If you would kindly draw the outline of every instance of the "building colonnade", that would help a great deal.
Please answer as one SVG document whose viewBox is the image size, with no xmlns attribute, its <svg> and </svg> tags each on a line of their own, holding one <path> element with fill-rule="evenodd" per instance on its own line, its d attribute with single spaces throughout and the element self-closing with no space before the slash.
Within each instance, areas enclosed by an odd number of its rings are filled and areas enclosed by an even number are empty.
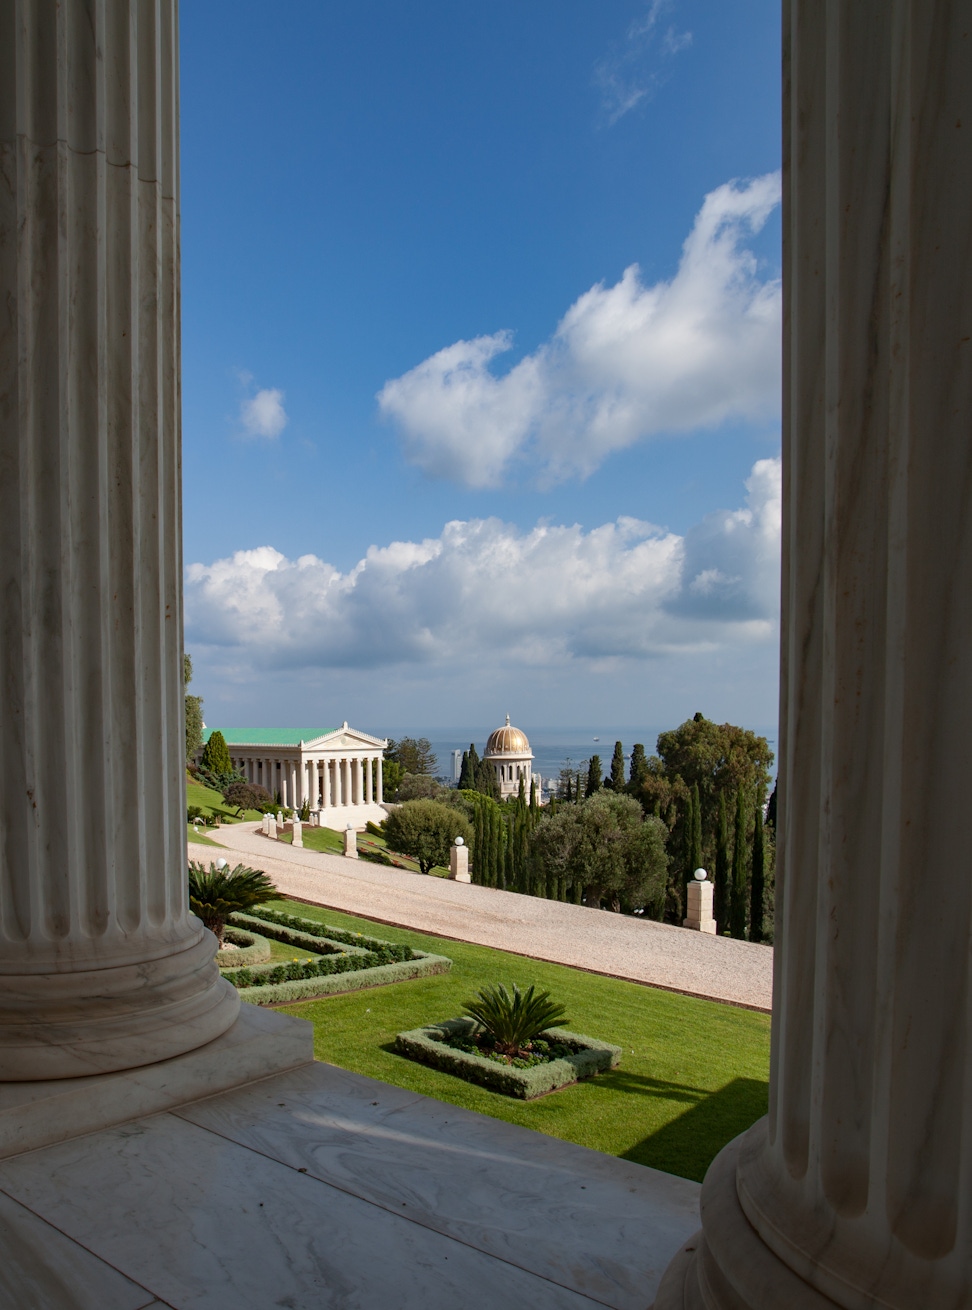
<svg viewBox="0 0 972 1310">
<path fill-rule="evenodd" d="M 306 802 L 312 810 L 383 804 L 382 754 L 350 754 L 303 757 L 295 754 L 275 756 L 264 753 L 231 756 L 234 768 L 238 769 L 250 783 L 264 787 L 273 795 L 279 791 L 282 805 L 298 809 Z"/>
</svg>

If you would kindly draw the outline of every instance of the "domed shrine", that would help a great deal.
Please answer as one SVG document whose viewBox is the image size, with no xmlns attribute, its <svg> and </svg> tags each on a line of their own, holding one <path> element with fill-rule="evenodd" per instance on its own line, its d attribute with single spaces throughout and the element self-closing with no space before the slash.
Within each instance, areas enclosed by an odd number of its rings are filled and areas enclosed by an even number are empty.
<svg viewBox="0 0 972 1310">
<path fill-rule="evenodd" d="M 509 714 L 504 725 L 491 732 L 486 745 L 483 758 L 495 771 L 500 790 L 501 799 L 517 796 L 519 789 L 519 781 L 522 776 L 525 795 L 529 798 L 532 775 L 533 754 L 527 737 L 521 730 L 511 725 Z"/>
</svg>

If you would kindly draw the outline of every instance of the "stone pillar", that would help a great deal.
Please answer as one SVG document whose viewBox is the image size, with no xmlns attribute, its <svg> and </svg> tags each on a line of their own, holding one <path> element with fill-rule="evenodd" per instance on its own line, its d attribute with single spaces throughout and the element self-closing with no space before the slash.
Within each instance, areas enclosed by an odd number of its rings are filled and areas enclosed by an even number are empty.
<svg viewBox="0 0 972 1310">
<path fill-rule="evenodd" d="M 383 801 L 383 782 L 382 763 L 383 757 L 379 757 L 376 762 L 376 802 L 381 805 Z"/>
<path fill-rule="evenodd" d="M 346 758 L 341 761 L 341 776 L 340 803 L 345 806 L 349 806 L 352 804 L 351 777 L 351 763 L 350 759 Z"/>
<path fill-rule="evenodd" d="M 330 760 L 325 758 L 322 762 L 322 808 L 326 809 L 331 807 L 332 803 L 331 765 Z"/>
<path fill-rule="evenodd" d="M 345 831 L 344 852 L 345 856 L 351 858 L 358 858 L 357 841 L 356 832 L 352 824 L 348 823 Z"/>
<path fill-rule="evenodd" d="M 300 775 L 299 761 L 291 761 L 289 765 L 289 774 L 290 790 L 292 799 L 290 803 L 293 808 L 299 808 L 302 802 L 302 797 L 301 792 L 298 786 L 298 782 Z"/>
<path fill-rule="evenodd" d="M 706 871 L 700 870 L 704 880 L 694 879 L 688 883 L 687 896 L 687 916 L 683 921 L 683 927 L 710 934 L 716 934 L 717 926 L 713 914 L 713 884 L 704 877 Z"/>
<path fill-rule="evenodd" d="M 469 851 L 462 837 L 457 837 L 450 849 L 450 879 L 467 883 L 471 881 L 469 870 Z"/>
<path fill-rule="evenodd" d="M 366 783 L 365 800 L 368 805 L 373 804 L 374 763 L 374 759 L 370 757 L 365 760 L 365 777 Z"/>
<path fill-rule="evenodd" d="M 361 758 L 357 757 L 353 762 L 353 793 L 354 791 L 353 803 L 359 806 L 364 803 L 364 787 L 363 762 Z"/>
<path fill-rule="evenodd" d="M 271 839 L 276 840 L 278 827 L 277 818 L 272 815 L 268 818 L 267 830 L 267 834 Z"/>
<path fill-rule="evenodd" d="M 0 1080 L 55 1079 L 130 1068 L 190 1051 L 228 1030 L 240 1008 L 213 963 L 214 939 L 188 911 L 185 840 L 179 395 L 177 19 L 173 0 L 138 7 L 124 0 L 56 5 L 25 0 L 0 7 L 0 677 Z"/>
<path fill-rule="evenodd" d="M 658 1292 L 656 1310 L 670 1307 L 949 1310 L 972 1304 L 972 1155 L 964 1120 L 972 1110 L 970 967 L 972 888 L 968 865 L 967 761 L 972 732 L 972 268 L 968 229 L 972 200 L 972 0 L 898 0 L 839 5 L 786 0 L 784 515 L 781 741 L 774 1024 L 769 1116 L 724 1150 L 711 1167 L 702 1195 L 703 1231 L 675 1261 Z"/>
<path fill-rule="evenodd" d="M 292 824 L 292 846 L 298 848 L 303 848 L 302 833 L 302 824 L 299 818 L 295 817 Z"/>
</svg>

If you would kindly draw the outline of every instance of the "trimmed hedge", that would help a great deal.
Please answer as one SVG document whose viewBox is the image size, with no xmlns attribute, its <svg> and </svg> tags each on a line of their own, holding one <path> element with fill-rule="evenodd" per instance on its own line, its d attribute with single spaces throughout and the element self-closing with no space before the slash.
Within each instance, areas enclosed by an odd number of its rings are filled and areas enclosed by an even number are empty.
<svg viewBox="0 0 972 1310">
<path fill-rule="evenodd" d="M 253 929 L 258 927 L 264 936 L 321 956 L 314 960 L 258 964 L 248 967 L 223 969 L 223 976 L 240 991 L 241 998 L 257 1004 L 279 1004 L 450 971 L 452 963 L 449 958 L 416 951 L 407 946 L 351 933 L 296 916 L 261 910 L 259 915 L 236 913 L 231 916 L 231 923 L 254 937 Z"/>
<path fill-rule="evenodd" d="M 621 1047 L 558 1028 L 551 1028 L 543 1036 L 570 1043 L 580 1048 L 575 1054 L 523 1069 L 498 1063 L 485 1057 L 458 1050 L 445 1044 L 441 1039 L 445 1035 L 472 1035 L 478 1026 L 472 1018 L 459 1018 L 401 1033 L 396 1036 L 396 1048 L 401 1054 L 445 1072 L 451 1073 L 505 1095 L 526 1100 L 554 1091 L 591 1075 L 614 1068 L 620 1063 Z"/>
<path fill-rule="evenodd" d="M 216 962 L 220 969 L 255 965 L 270 960 L 272 953 L 270 943 L 265 936 L 235 928 L 228 928 L 224 935 L 224 942 L 230 942 L 216 953 Z"/>
<path fill-rule="evenodd" d="M 415 951 L 413 960 L 382 965 L 324 977 L 288 981 L 274 985 L 266 985 L 238 989 L 242 1000 L 261 1005 L 273 1005 L 299 1001 L 389 984 L 416 978 L 448 973 L 453 966 L 450 958 Z"/>
</svg>

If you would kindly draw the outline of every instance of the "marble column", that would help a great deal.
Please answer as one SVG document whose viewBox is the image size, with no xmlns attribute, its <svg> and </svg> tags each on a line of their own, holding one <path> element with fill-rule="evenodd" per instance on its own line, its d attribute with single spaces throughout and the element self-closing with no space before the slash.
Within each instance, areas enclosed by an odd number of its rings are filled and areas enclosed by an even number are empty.
<svg viewBox="0 0 972 1310">
<path fill-rule="evenodd" d="M 192 1050 L 228 1030 L 240 1006 L 213 964 L 214 938 L 188 910 L 186 877 L 180 456 L 177 21 L 175 0 L 49 3 L 21 0 L 0 6 L 0 685 L 0 1081 L 56 1079 L 136 1067 Z"/>
<path fill-rule="evenodd" d="M 379 757 L 376 763 L 376 802 L 380 805 L 383 801 L 383 784 L 382 761 L 383 757 Z"/>
<path fill-rule="evenodd" d="M 331 775 L 330 762 L 326 757 L 321 763 L 321 785 L 322 807 L 326 809 L 331 807 L 332 802 Z"/>
<path fill-rule="evenodd" d="M 363 760 L 359 757 L 354 760 L 353 766 L 354 778 L 354 804 L 359 806 L 364 804 L 364 783 Z"/>
<path fill-rule="evenodd" d="M 370 756 L 365 762 L 366 791 L 365 796 L 366 803 L 370 805 L 373 801 L 374 760 Z"/>
<path fill-rule="evenodd" d="M 351 763 L 350 759 L 346 758 L 341 761 L 341 776 L 340 803 L 344 806 L 348 806 L 352 804 L 351 784 Z"/>
<path fill-rule="evenodd" d="M 953 1310 L 972 1304 L 972 1132 L 970 961 L 972 886 L 968 864 L 967 760 L 972 733 L 972 307 L 972 0 L 860 0 L 856 4 L 787 0 L 785 11 L 785 305 L 783 621 L 776 964 L 769 1116 L 717 1156 L 702 1190 L 703 1231 L 676 1259 L 657 1294 L 656 1310 L 674 1307 Z"/>
<path fill-rule="evenodd" d="M 291 805 L 298 808 L 302 802 L 302 798 L 301 791 L 298 784 L 300 773 L 299 761 L 291 761 L 289 768 L 290 775 Z"/>
</svg>

